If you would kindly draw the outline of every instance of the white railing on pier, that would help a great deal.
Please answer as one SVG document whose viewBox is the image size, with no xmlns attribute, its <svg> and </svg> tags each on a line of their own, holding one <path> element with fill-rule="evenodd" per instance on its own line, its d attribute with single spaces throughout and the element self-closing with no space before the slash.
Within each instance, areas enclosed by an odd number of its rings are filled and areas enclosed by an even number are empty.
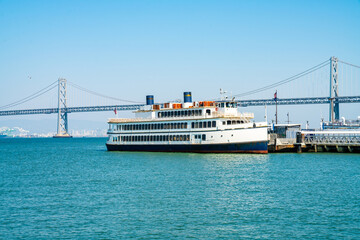
<svg viewBox="0 0 360 240">
<path fill-rule="evenodd" d="M 315 132 L 307 131 L 302 131 L 301 134 L 303 135 L 304 143 L 307 144 L 329 145 L 331 144 L 340 145 L 360 145 L 360 131 L 354 131 L 350 130 L 348 131 L 313 131 Z"/>
</svg>

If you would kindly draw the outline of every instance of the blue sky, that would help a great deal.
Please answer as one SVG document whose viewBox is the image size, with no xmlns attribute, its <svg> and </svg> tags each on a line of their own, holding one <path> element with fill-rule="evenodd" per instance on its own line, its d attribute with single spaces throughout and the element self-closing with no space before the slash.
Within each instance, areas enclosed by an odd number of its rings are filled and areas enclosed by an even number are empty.
<svg viewBox="0 0 360 240">
<path fill-rule="evenodd" d="M 360 0 L 338 1 L 35 1 L 14 1 L 0 0 L 0 79 L 1 83 L 0 106 L 11 103 L 36 91 L 63 77 L 76 84 L 110 96 L 137 101 L 144 101 L 146 94 L 154 94 L 157 101 L 166 101 L 182 98 L 182 91 L 192 91 L 196 100 L 218 97 L 219 87 L 235 94 L 254 89 L 286 78 L 335 56 L 345 61 L 360 65 Z M 303 115 L 310 109 L 317 113 L 321 110 L 327 119 L 327 106 L 301 106 L 296 111 L 294 107 L 282 107 L 285 117 L 287 111 L 294 111 L 293 115 L 304 121 Z M 91 117 L 99 121 L 106 118 L 110 113 L 99 113 L 95 115 L 73 115 L 78 119 Z M 353 109 L 360 105 L 344 106 L 344 114 L 350 113 L 346 118 L 354 118 Z M 246 109 L 246 111 L 262 112 L 262 109 Z M 38 107 L 45 101 L 36 102 L 32 105 Z M 319 119 L 318 114 L 311 120 L 316 123 Z M 268 107 L 271 116 L 272 107 Z M 264 98 L 271 98 L 268 93 Z"/>
</svg>

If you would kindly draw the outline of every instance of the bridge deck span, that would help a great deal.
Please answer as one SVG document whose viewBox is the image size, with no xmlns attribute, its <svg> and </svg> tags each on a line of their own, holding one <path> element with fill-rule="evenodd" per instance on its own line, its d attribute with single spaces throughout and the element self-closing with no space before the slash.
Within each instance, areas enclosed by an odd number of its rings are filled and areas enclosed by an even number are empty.
<svg viewBox="0 0 360 240">
<path fill-rule="evenodd" d="M 311 104 L 330 104 L 330 99 L 327 97 L 315 97 L 311 98 L 294 98 L 282 99 L 278 98 L 277 100 L 277 104 L 280 105 L 290 105 Z M 240 100 L 236 101 L 240 107 L 251 106 L 276 105 L 276 101 L 273 99 L 261 99 L 257 100 Z M 346 96 L 342 97 L 338 97 L 334 98 L 334 102 L 341 103 L 359 103 L 360 101 L 360 96 Z"/>
<path fill-rule="evenodd" d="M 135 104 L 133 105 L 120 105 L 98 106 L 72 107 L 64 108 L 61 109 L 62 112 L 72 113 L 81 112 L 114 111 L 115 110 L 120 111 L 138 110 L 138 109 L 145 104 Z M 281 99 L 277 99 L 277 104 L 280 105 L 287 105 L 310 104 L 330 104 L 330 99 L 327 97 L 316 97 L 314 98 L 297 98 Z M 21 115 L 44 114 L 49 114 L 58 113 L 58 108 L 46 108 L 42 109 L 34 109 L 14 110 L 0 111 L 0 116 Z M 271 105 L 275 105 L 276 103 L 273 99 L 259 99 L 257 100 L 238 100 L 236 101 L 239 107 L 256 106 Z M 360 103 L 360 96 L 346 96 L 344 97 L 339 97 L 335 98 L 335 102 L 342 103 Z"/>
</svg>

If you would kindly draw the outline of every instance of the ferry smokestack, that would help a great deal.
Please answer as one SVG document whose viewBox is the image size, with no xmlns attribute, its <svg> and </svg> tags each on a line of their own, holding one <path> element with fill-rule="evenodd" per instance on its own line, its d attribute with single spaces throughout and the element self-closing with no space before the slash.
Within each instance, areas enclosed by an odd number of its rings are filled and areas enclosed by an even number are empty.
<svg viewBox="0 0 360 240">
<path fill-rule="evenodd" d="M 192 103 L 192 97 L 191 92 L 184 92 L 184 103 Z"/>
<path fill-rule="evenodd" d="M 153 105 L 154 103 L 154 96 L 152 95 L 147 95 L 146 98 L 146 105 Z"/>
</svg>

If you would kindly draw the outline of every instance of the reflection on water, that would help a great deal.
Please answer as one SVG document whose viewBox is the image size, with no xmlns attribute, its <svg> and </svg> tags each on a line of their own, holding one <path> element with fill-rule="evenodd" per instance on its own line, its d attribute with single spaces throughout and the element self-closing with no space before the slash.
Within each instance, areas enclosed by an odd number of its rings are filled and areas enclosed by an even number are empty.
<svg viewBox="0 0 360 240">
<path fill-rule="evenodd" d="M 269 159 L 269 155 L 265 154 L 208 154 L 211 156 L 204 156 L 207 160 L 211 161 L 215 161 L 220 164 L 234 163 L 239 164 L 265 164 Z"/>
</svg>

